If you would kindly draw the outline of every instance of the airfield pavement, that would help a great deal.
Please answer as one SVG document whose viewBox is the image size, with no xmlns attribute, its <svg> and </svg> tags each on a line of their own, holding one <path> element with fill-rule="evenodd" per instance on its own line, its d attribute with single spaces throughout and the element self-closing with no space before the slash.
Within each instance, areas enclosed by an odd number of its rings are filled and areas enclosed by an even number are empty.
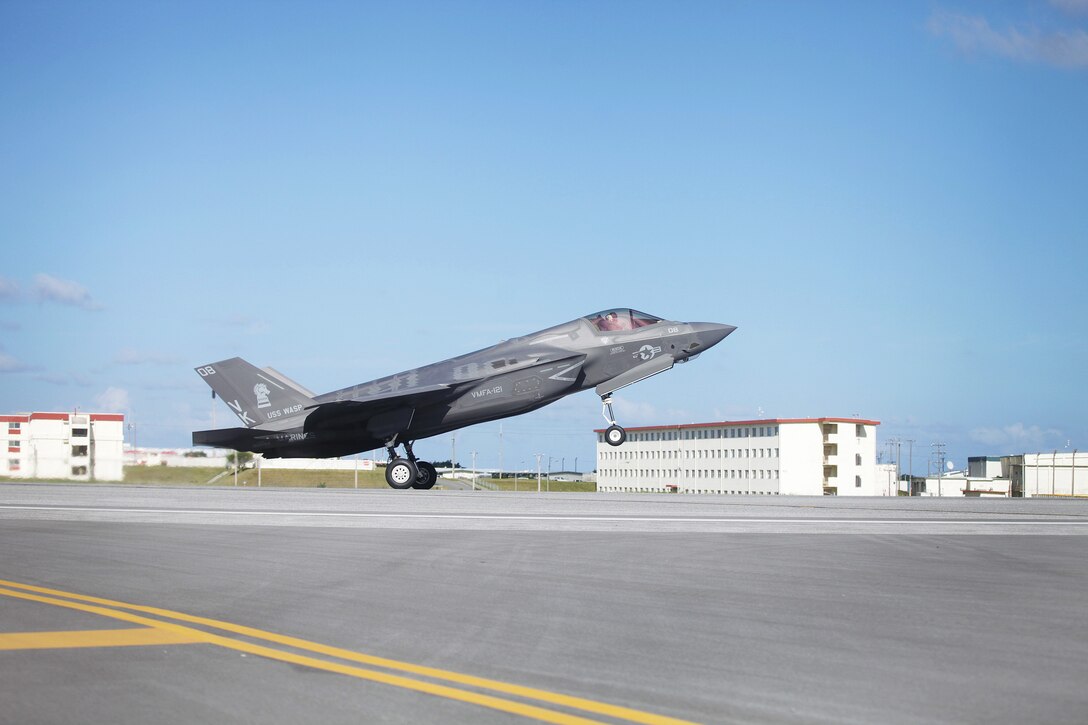
<svg viewBox="0 0 1088 725">
<path fill-rule="evenodd" d="M 187 488 L 0 483 L 0 723 L 235 723 L 602 722 L 931 723 L 1088 722 L 1088 502 L 1047 500 L 881 499 L 286 489 Z"/>
</svg>

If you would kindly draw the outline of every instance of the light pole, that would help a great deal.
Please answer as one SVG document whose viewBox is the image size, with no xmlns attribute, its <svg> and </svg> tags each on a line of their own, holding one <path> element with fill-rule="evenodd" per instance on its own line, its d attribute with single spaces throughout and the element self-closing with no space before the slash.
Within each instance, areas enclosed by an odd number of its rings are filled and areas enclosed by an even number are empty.
<svg viewBox="0 0 1088 725">
<path fill-rule="evenodd" d="M 1075 482 L 1076 466 L 1076 459 L 1077 449 L 1073 449 L 1071 464 L 1071 490 L 1070 494 L 1072 498 L 1076 496 Z"/>
<path fill-rule="evenodd" d="M 472 490 L 475 491 L 476 489 L 476 461 L 477 451 L 471 451 L 472 459 Z"/>
<path fill-rule="evenodd" d="M 536 454 L 537 464 L 537 473 L 538 489 L 538 493 L 542 492 L 541 491 L 541 460 L 544 454 L 540 453 Z"/>
</svg>

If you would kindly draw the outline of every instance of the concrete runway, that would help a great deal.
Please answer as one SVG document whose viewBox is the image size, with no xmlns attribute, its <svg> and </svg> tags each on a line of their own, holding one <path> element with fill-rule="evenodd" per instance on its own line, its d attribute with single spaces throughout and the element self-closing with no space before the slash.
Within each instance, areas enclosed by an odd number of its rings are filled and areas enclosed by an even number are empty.
<svg viewBox="0 0 1088 725">
<path fill-rule="evenodd" d="M 1075 501 L 804 498 L 261 489 L 205 489 L 0 483 L 0 722 L 518 722 L 668 722 L 664 717 L 701 722 L 1083 723 L 1088 720 L 1088 503 Z"/>
</svg>

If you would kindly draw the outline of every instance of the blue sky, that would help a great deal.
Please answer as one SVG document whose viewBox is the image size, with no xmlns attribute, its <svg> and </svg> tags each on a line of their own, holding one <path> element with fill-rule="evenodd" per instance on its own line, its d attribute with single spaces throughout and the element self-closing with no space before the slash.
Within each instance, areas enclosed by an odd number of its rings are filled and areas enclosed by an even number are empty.
<svg viewBox="0 0 1088 725">
<path fill-rule="evenodd" d="M 1085 369 L 1088 253 L 1088 1 L 950 2 L 767 3 L 491 2 L 386 3 L 0 2 L 0 407 L 5 411 L 80 409 L 124 412 L 136 425 L 140 445 L 185 446 L 191 430 L 212 427 L 212 400 L 193 367 L 235 355 L 272 366 L 320 393 L 441 359 L 605 308 L 626 305 L 672 319 L 733 323 L 739 330 L 699 361 L 621 392 L 617 411 L 626 426 L 764 417 L 860 416 L 882 420 L 879 437 L 915 439 L 915 471 L 924 470 L 930 443 L 944 441 L 951 459 L 1088 445 Z M 590 469 L 600 405 L 590 392 L 503 424 L 506 465 L 531 465 L 535 452 Z M 498 422 L 457 433 L 458 459 L 498 465 Z M 447 435 L 416 446 L 426 458 L 448 457 Z M 231 424 L 227 408 L 217 401 L 216 424 Z"/>
</svg>

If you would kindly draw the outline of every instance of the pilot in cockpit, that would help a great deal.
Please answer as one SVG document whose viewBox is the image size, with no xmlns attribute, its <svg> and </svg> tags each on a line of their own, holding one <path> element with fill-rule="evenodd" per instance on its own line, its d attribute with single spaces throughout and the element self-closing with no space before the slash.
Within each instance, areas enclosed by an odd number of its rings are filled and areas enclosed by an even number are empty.
<svg viewBox="0 0 1088 725">
<path fill-rule="evenodd" d="M 602 331 L 618 331 L 630 329 L 629 317 L 619 315 L 615 309 L 606 313 L 604 317 L 600 319 L 597 326 Z"/>
</svg>

